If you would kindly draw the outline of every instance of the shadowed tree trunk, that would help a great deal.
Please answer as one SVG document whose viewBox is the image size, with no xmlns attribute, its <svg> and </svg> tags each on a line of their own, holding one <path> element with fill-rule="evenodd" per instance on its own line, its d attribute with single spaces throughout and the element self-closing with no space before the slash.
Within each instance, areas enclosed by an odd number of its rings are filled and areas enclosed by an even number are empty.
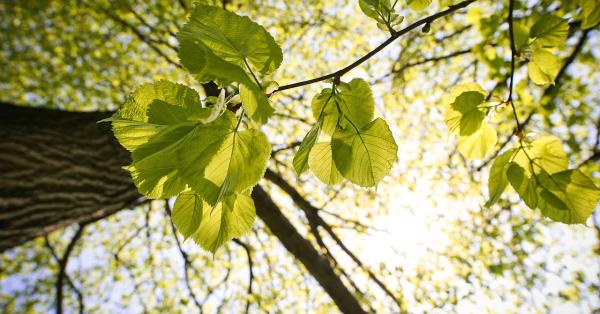
<svg viewBox="0 0 600 314">
<path fill-rule="evenodd" d="M 120 210 L 130 208 L 143 200 L 132 183 L 130 175 L 122 167 L 129 164 L 129 154 L 115 139 L 107 122 L 98 125 L 97 121 L 110 116 L 108 112 L 70 112 L 38 108 L 22 107 L 0 102 L 0 251 L 14 247 L 32 239 L 71 224 L 89 222 L 101 219 Z M 326 258 L 321 255 L 308 240 L 304 239 L 282 213 L 267 193 L 261 187 L 256 187 L 253 196 L 259 216 L 288 251 L 300 261 L 330 296 L 339 308 L 346 313 L 365 313 L 356 298 L 336 274 Z"/>
<path fill-rule="evenodd" d="M 96 112 L 86 113 L 64 112 L 48 109 L 20 107 L 0 103 L 0 251 L 16 246 L 34 238 L 74 223 L 89 222 L 103 218 L 122 209 L 132 207 L 140 198 L 127 172 L 120 167 L 129 163 L 129 155 L 110 134 L 110 126 L 106 124 L 97 124 L 96 121 L 105 118 L 109 114 Z"/>
</svg>

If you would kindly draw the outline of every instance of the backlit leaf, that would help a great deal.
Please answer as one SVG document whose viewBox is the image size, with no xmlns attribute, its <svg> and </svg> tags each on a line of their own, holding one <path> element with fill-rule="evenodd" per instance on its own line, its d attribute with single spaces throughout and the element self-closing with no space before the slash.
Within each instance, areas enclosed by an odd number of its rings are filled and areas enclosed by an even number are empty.
<svg viewBox="0 0 600 314">
<path fill-rule="evenodd" d="M 332 141 L 333 157 L 335 164 L 337 168 L 343 176 L 352 182 L 361 186 L 368 187 L 376 185 L 383 177 L 389 173 L 393 163 L 397 157 L 397 146 L 387 124 L 383 119 L 378 118 L 358 130 L 343 130 L 339 129 L 334 133 Z"/>
<path fill-rule="evenodd" d="M 310 168 L 323 183 L 330 185 L 334 185 L 340 182 L 343 178 L 339 171 L 337 169 L 333 160 L 332 146 L 330 142 L 322 142 L 315 145 L 310 152 L 308 163 Z"/>
<path fill-rule="evenodd" d="M 174 205 L 171 218 L 177 229 L 184 237 L 186 239 L 188 238 L 196 232 L 200 225 L 203 214 L 203 202 L 199 195 L 192 192 L 184 192 L 179 195 Z"/>
<path fill-rule="evenodd" d="M 199 227 L 192 237 L 194 241 L 205 249 L 215 253 L 218 248 L 228 241 L 234 238 L 239 237 L 251 229 L 256 213 L 254 203 L 251 197 L 241 194 L 233 194 L 225 198 L 211 210 L 203 210 L 201 222 Z M 210 207 L 206 203 L 205 207 Z"/>
</svg>

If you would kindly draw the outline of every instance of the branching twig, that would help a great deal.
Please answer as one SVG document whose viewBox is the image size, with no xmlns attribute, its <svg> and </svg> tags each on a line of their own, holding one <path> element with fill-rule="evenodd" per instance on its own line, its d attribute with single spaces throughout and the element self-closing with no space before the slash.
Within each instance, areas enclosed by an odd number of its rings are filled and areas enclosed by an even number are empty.
<svg viewBox="0 0 600 314">
<path fill-rule="evenodd" d="M 251 302 L 251 298 L 250 298 L 253 293 L 253 283 L 254 277 L 253 266 L 253 262 L 251 253 L 251 249 L 249 245 L 236 238 L 237 239 L 233 239 L 233 242 L 241 246 L 245 251 L 247 256 L 249 272 L 248 288 L 247 293 L 247 297 L 245 311 L 246 314 L 249 313 L 250 304 Z"/>
<path fill-rule="evenodd" d="M 179 251 L 183 260 L 184 266 L 184 280 L 189 293 L 194 303 L 198 309 L 200 314 L 203 312 L 202 305 L 198 300 L 194 292 L 193 291 L 189 276 L 189 268 L 193 267 L 188 255 L 183 248 L 178 237 L 176 229 L 174 224 L 172 220 L 170 219 L 170 222 L 172 233 Z M 167 200 L 165 202 L 165 210 L 169 218 L 171 217 L 171 210 Z"/>
<path fill-rule="evenodd" d="M 332 73 L 311 79 L 281 86 L 276 90 L 273 93 L 285 90 L 299 87 L 315 83 L 326 80 L 340 77 L 369 59 L 375 55 L 400 37 L 414 29 L 418 28 L 419 26 L 432 23 L 435 20 L 467 6 L 478 0 L 467 0 L 451 6 L 447 9 L 430 16 L 422 19 L 414 23 L 399 31 L 393 33 L 387 40 L 365 55 L 349 65 Z"/>
<path fill-rule="evenodd" d="M 77 242 L 81 237 L 85 228 L 85 224 L 80 224 L 76 232 L 72 238 L 59 261 L 59 269 L 58 273 L 55 287 L 56 291 L 56 300 L 55 309 L 57 314 L 63 314 L 63 288 L 64 282 L 66 275 L 66 268 L 71 254 Z"/>
</svg>

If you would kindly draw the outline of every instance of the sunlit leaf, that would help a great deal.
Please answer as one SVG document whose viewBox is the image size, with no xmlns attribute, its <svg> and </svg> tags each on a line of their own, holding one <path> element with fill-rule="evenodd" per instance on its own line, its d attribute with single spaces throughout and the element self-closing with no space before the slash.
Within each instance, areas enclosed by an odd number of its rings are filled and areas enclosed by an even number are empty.
<svg viewBox="0 0 600 314">
<path fill-rule="evenodd" d="M 308 169 L 308 165 L 309 155 L 312 149 L 318 138 L 321 129 L 322 121 L 323 120 L 319 120 L 309 131 L 305 136 L 300 145 L 298 150 L 294 156 L 293 163 L 294 168 L 297 174 L 300 175 Z"/>
<path fill-rule="evenodd" d="M 264 92 L 253 85 L 249 88 L 244 85 L 240 85 L 240 93 L 242 104 L 245 109 L 247 114 L 256 122 L 260 124 L 265 124 L 274 111 L 274 108 L 270 104 Z"/>
<path fill-rule="evenodd" d="M 517 151 L 517 149 L 510 149 L 505 152 L 497 157 L 494 161 L 491 167 L 488 180 L 488 185 L 489 199 L 485 206 L 489 207 L 497 202 L 509 183 L 506 173 L 512 159 Z"/>
<path fill-rule="evenodd" d="M 188 184 L 206 201 L 213 207 L 225 197 L 234 193 L 239 193 L 256 185 L 263 176 L 266 169 L 266 164 L 270 156 L 271 147 L 265 135 L 260 130 L 252 130 L 236 131 L 232 130 L 223 137 L 219 150 L 215 153 L 205 167 L 197 167 L 203 170 L 203 176 L 194 176 L 194 172 L 187 172 Z M 205 159 L 200 153 L 198 156 L 204 165 Z M 198 137 L 197 143 L 202 142 L 202 137 Z"/>
<path fill-rule="evenodd" d="M 171 218 L 177 229 L 186 239 L 188 238 L 196 232 L 200 225 L 203 214 L 203 202 L 199 195 L 198 195 L 193 192 L 184 192 L 179 195 L 174 205 Z"/>
<path fill-rule="evenodd" d="M 393 163 L 397 157 L 397 146 L 387 124 L 384 120 L 378 118 L 358 130 L 338 130 L 334 133 L 332 142 L 333 156 L 334 161 L 337 168 L 343 176 L 352 182 L 361 186 L 368 187 L 376 185 L 383 177 L 389 173 Z"/>
<path fill-rule="evenodd" d="M 194 241 L 207 250 L 215 253 L 218 248 L 228 241 L 234 238 L 239 237 L 251 229 L 256 213 L 254 203 L 251 197 L 241 194 L 233 194 L 225 198 L 215 208 L 203 210 L 201 222 L 199 227 L 192 237 Z M 206 205 L 207 209 L 210 206 Z"/>
<path fill-rule="evenodd" d="M 567 21 L 559 17 L 551 15 L 542 15 L 530 29 L 530 37 L 535 39 L 535 42 L 542 47 L 556 47 L 564 44 L 568 35 L 569 27 Z"/>
<path fill-rule="evenodd" d="M 494 147 L 497 141 L 497 131 L 491 126 L 484 123 L 478 131 L 468 136 L 460 136 L 458 142 L 458 151 L 467 158 L 473 160 L 482 160 Z"/>
<path fill-rule="evenodd" d="M 308 162 L 310 168 L 319 179 L 324 183 L 330 185 L 334 185 L 340 182 L 343 178 L 339 171 L 337 169 L 333 160 L 333 156 L 332 147 L 330 142 L 322 142 L 315 145 L 310 152 Z"/>
<path fill-rule="evenodd" d="M 531 80 L 535 83 L 539 85 L 543 85 L 554 84 L 554 81 L 560 70 L 561 62 L 559 58 L 549 51 L 544 49 L 535 49 L 532 54 L 531 59 L 528 65 L 528 73 Z"/>
<path fill-rule="evenodd" d="M 538 206 L 541 210 L 543 215 L 555 221 L 571 224 L 578 223 L 585 223 L 596 207 L 600 198 L 600 190 L 595 185 L 592 180 L 579 170 L 575 169 L 573 170 L 566 170 L 550 175 L 544 172 L 537 176 L 542 187 L 538 188 L 539 198 Z"/>
<path fill-rule="evenodd" d="M 510 163 L 506 173 L 508 180 L 512 186 L 522 199 L 529 208 L 534 209 L 536 208 L 538 203 L 537 192 L 537 184 L 535 179 L 528 176 L 523 168 L 519 164 L 515 163 Z"/>
<path fill-rule="evenodd" d="M 406 0 L 407 4 L 409 5 L 412 10 L 417 11 L 421 11 L 428 7 L 431 4 L 432 0 Z"/>
<path fill-rule="evenodd" d="M 178 38 L 180 45 L 179 56 L 183 65 L 201 82 L 213 80 L 222 85 L 226 85 L 232 82 L 237 82 L 250 87 L 256 83 L 248 76 L 246 62 L 255 71 L 265 74 L 271 73 L 278 68 L 282 61 L 282 51 L 270 34 L 261 26 L 253 22 L 247 17 L 240 16 L 218 7 L 202 5 L 196 5 L 187 22 L 178 34 Z"/>
<path fill-rule="evenodd" d="M 582 29 L 588 29 L 594 27 L 600 23 L 600 1 L 596 0 L 580 0 L 579 2 L 582 9 L 582 14 L 583 18 L 582 25 L 581 24 Z"/>
<path fill-rule="evenodd" d="M 162 80 L 155 83 L 142 85 L 135 91 L 111 118 L 114 133 L 121 144 L 130 151 L 147 142 L 161 130 L 168 126 L 180 123 L 186 120 L 188 116 L 204 112 L 197 92 L 189 87 L 167 81 Z"/>
</svg>

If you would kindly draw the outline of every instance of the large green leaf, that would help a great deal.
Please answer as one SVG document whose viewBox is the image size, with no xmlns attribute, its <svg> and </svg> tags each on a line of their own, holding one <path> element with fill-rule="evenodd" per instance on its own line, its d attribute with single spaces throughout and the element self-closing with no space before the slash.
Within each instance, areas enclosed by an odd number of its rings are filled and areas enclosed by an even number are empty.
<svg viewBox="0 0 600 314">
<path fill-rule="evenodd" d="M 461 85 L 454 88 L 449 95 L 444 98 L 444 102 L 446 105 L 446 114 L 445 121 L 450 131 L 458 135 L 466 136 L 475 133 L 481 126 L 486 115 L 484 109 L 480 108 L 486 96 L 485 92 L 478 84 L 467 84 Z"/>
<path fill-rule="evenodd" d="M 509 183 L 506 173 L 512 159 L 516 153 L 518 149 L 510 149 L 505 152 L 497 157 L 494 161 L 491 167 L 489 175 L 488 182 L 489 199 L 486 203 L 485 207 L 490 207 L 498 201 Z"/>
<path fill-rule="evenodd" d="M 113 130 L 116 137 L 125 148 L 131 151 L 146 143 L 161 130 L 168 126 L 177 124 L 186 121 L 187 117 L 203 113 L 203 109 L 197 92 L 189 87 L 167 81 L 162 80 L 154 83 L 143 85 L 137 89 L 111 118 Z"/>
<path fill-rule="evenodd" d="M 333 155 L 331 142 L 322 142 L 315 145 L 310 152 L 308 163 L 311 169 L 322 182 L 328 185 L 333 185 L 339 183 L 343 178 L 339 171 L 337 169 L 333 160 Z"/>
<path fill-rule="evenodd" d="M 195 193 L 189 191 L 182 193 L 178 196 L 173 209 L 171 218 L 178 230 L 184 237 L 186 239 L 193 235 L 199 229 L 203 214 L 203 203 L 201 197 Z"/>
<path fill-rule="evenodd" d="M 190 124 L 179 124 L 163 129 L 145 144 L 139 146 L 132 152 L 132 164 L 125 168 L 130 171 L 134 182 L 140 193 L 149 198 L 154 199 L 165 199 L 174 196 L 180 192 L 186 187 L 180 172 L 181 165 L 178 159 L 178 151 L 183 147 L 188 135 L 194 130 L 194 125 Z"/>
<path fill-rule="evenodd" d="M 330 135 L 332 135 L 336 129 L 340 116 L 338 110 L 336 106 L 336 100 L 333 94 L 332 89 L 326 88 L 319 93 L 314 96 L 311 103 L 312 112 L 314 117 L 318 120 L 322 120 L 322 125 L 321 127 L 324 132 Z"/>
<path fill-rule="evenodd" d="M 245 85 L 240 85 L 240 95 L 243 107 L 250 118 L 256 122 L 260 124 L 265 124 L 274 111 L 274 108 L 270 104 L 264 92 L 258 88 L 254 85 L 248 87 Z"/>
<path fill-rule="evenodd" d="M 335 95 L 338 102 L 339 108 L 345 117 L 342 124 L 346 123 L 346 119 L 350 120 L 357 128 L 361 128 L 372 121 L 374 114 L 374 108 L 375 104 L 370 85 L 364 80 L 359 78 L 355 78 L 347 83 L 342 82 L 338 86 L 339 93 Z"/>
<path fill-rule="evenodd" d="M 197 5 L 192 12 L 187 23 L 183 27 L 178 36 L 180 44 L 179 56 L 184 66 L 202 82 L 212 80 L 218 81 L 224 84 L 235 81 L 247 85 L 249 79 L 246 73 L 246 62 L 256 71 L 265 74 L 271 73 L 278 68 L 282 61 L 282 51 L 273 38 L 263 27 L 253 22 L 247 17 L 240 16 L 218 7 L 202 5 Z"/>
<path fill-rule="evenodd" d="M 530 62 L 528 64 L 528 73 L 530 78 L 535 84 L 542 85 L 554 84 L 554 80 L 558 74 L 560 70 L 561 66 L 561 62 L 559 58 L 549 51 L 544 49 L 537 49 L 533 51 Z"/>
<path fill-rule="evenodd" d="M 411 7 L 412 10 L 417 11 L 421 11 L 428 7 L 431 4 L 432 0 L 406 0 L 407 4 Z"/>
<path fill-rule="evenodd" d="M 391 5 L 390 0 L 359 0 L 359 5 L 364 14 L 369 17 L 374 19 L 379 22 L 385 24 L 391 12 Z"/>
<path fill-rule="evenodd" d="M 251 229 L 253 223 L 255 218 L 255 207 L 252 198 L 246 195 L 240 194 L 233 194 L 225 198 L 211 210 L 203 210 L 200 226 L 192 237 L 194 241 L 205 249 L 215 253 L 219 247 L 228 241 L 234 238 L 239 237 Z"/>
<path fill-rule="evenodd" d="M 192 172 L 186 172 L 189 185 L 213 207 L 225 197 L 234 193 L 239 193 L 256 185 L 263 176 L 266 169 L 266 165 L 270 156 L 271 148 L 266 137 L 260 130 L 251 130 L 237 131 L 233 130 L 223 137 L 219 149 L 205 166 L 196 168 L 196 173 L 203 172 L 202 176 L 196 175 Z M 202 141 L 202 137 L 198 137 L 198 142 Z M 204 162 L 204 157 L 198 156 Z"/>
<path fill-rule="evenodd" d="M 553 220 L 569 224 L 580 223 L 585 223 L 596 207 L 600 198 L 600 190 L 595 185 L 592 180 L 580 171 L 575 169 L 563 171 L 550 175 L 542 171 L 538 177 L 540 184 L 538 191 L 538 205 L 543 215 Z"/>
<path fill-rule="evenodd" d="M 544 136 L 535 140 L 531 143 L 530 150 L 534 157 L 535 162 L 534 169 L 538 169 L 540 167 L 545 171 L 551 174 L 565 170 L 568 168 L 568 158 L 560 139 L 554 136 Z"/>
<path fill-rule="evenodd" d="M 393 163 L 397 157 L 397 146 L 390 130 L 387 124 L 384 120 L 378 118 L 358 130 L 351 129 L 345 130 L 339 129 L 334 133 L 332 141 L 333 157 L 335 165 L 342 175 L 352 182 L 361 186 L 368 187 L 376 185 L 383 177 L 389 173 Z"/>
<path fill-rule="evenodd" d="M 600 1 L 596 0 L 580 0 L 579 3 L 582 8 L 582 12 L 583 20 L 581 25 L 582 29 L 588 29 L 594 27 L 600 23 Z"/>
<path fill-rule="evenodd" d="M 507 170 L 507 177 L 511 185 L 517 192 L 521 198 L 529 208 L 534 209 L 536 208 L 538 203 L 537 192 L 537 184 L 535 178 L 528 177 L 523 167 L 516 163 L 511 162 Z"/>
<path fill-rule="evenodd" d="M 468 136 L 460 136 L 458 142 L 458 151 L 467 158 L 473 160 L 482 160 L 490 152 L 497 142 L 497 133 L 495 129 L 489 125 L 484 123 L 478 131 Z"/>
<path fill-rule="evenodd" d="M 321 129 L 322 121 L 323 120 L 319 120 L 309 131 L 306 135 L 302 141 L 298 150 L 294 156 L 293 163 L 295 171 L 299 175 L 306 171 L 308 169 L 308 165 L 309 155 L 318 138 Z"/>
<path fill-rule="evenodd" d="M 523 147 L 515 156 L 514 161 L 522 166 L 528 175 L 531 175 L 532 169 L 538 174 L 542 169 L 551 174 L 565 170 L 568 168 L 568 159 L 561 142 L 560 139 L 554 136 L 542 136 L 527 144 L 524 139 Z M 535 161 L 532 165 L 529 158 Z"/>
<path fill-rule="evenodd" d="M 536 45 L 540 45 L 542 47 L 556 47 L 564 44 L 568 35 L 569 29 L 569 25 L 567 21 L 559 17 L 551 15 L 543 15 L 535 22 L 530 31 L 530 37 L 535 39 Z"/>
<path fill-rule="evenodd" d="M 332 95 L 332 91 L 328 88 L 323 90 L 313 98 L 312 105 L 313 116 L 317 119 L 323 118 L 323 131 L 331 135 L 335 130 L 338 123 L 343 128 L 349 128 L 351 123 L 359 129 L 373 120 L 374 110 L 374 101 L 372 93 L 368 83 L 362 79 L 356 78 L 348 83 L 341 82 L 337 87 L 339 91 Z"/>
</svg>

